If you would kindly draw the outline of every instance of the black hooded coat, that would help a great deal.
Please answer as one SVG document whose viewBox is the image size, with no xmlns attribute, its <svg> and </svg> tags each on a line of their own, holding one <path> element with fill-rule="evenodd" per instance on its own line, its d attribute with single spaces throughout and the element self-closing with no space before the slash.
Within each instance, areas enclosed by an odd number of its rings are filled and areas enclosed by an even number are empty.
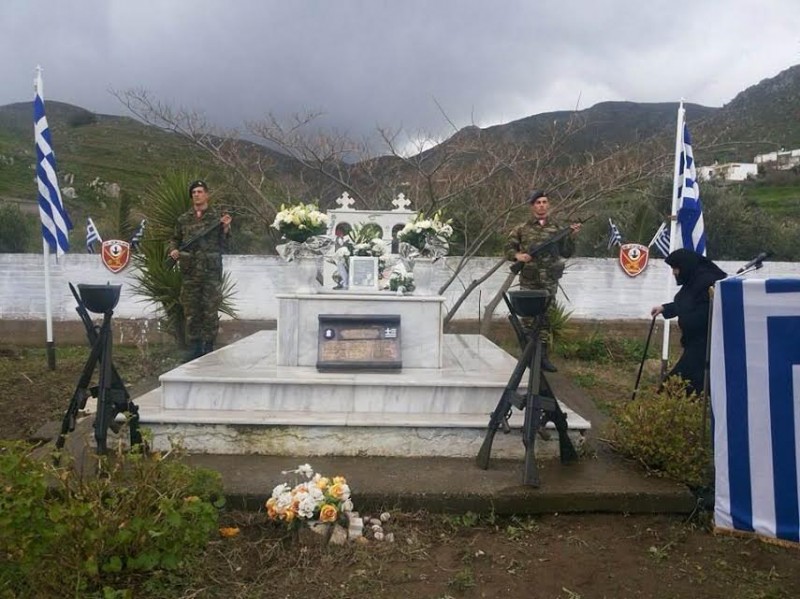
<svg viewBox="0 0 800 599">
<path fill-rule="evenodd" d="M 681 334 L 680 340 L 683 350 L 681 357 L 669 375 L 678 375 L 690 382 L 689 391 L 703 392 L 706 351 L 708 340 L 708 323 L 710 303 L 709 289 L 716 281 L 727 277 L 726 273 L 710 260 L 690 250 L 682 248 L 674 251 L 664 260 L 669 266 L 680 269 L 675 280 L 681 287 L 671 302 L 663 305 L 663 317 L 669 319 L 677 316 Z"/>
</svg>

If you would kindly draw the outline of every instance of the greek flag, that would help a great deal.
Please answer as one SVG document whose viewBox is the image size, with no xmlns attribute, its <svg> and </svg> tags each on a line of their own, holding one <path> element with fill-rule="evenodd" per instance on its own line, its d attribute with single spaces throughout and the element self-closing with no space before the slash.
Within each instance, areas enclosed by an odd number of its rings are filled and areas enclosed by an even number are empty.
<svg viewBox="0 0 800 599">
<path fill-rule="evenodd" d="M 712 325 L 710 378 L 714 433 L 715 489 L 715 523 L 718 528 L 747 532 L 795 543 L 800 542 L 800 345 L 800 278 L 746 280 L 731 278 L 718 283 L 714 299 Z"/>
<path fill-rule="evenodd" d="M 609 223 L 609 238 L 607 246 L 607 249 L 611 249 L 612 245 L 621 245 L 622 241 L 622 237 L 620 232 L 615 224 L 614 224 L 609 217 L 608 221 Z"/>
<path fill-rule="evenodd" d="M 87 218 L 86 230 L 87 228 L 86 245 L 87 253 L 94 253 L 94 249 L 93 245 L 96 241 L 102 243 L 102 239 L 91 218 Z"/>
<path fill-rule="evenodd" d="M 39 211 L 42 224 L 42 231 L 44 239 L 57 256 L 63 255 L 69 248 L 69 242 L 68 235 L 73 226 L 64 207 L 59 188 L 56 172 L 56 163 L 52 145 L 51 137 L 45 113 L 44 101 L 41 94 L 42 84 L 41 76 L 39 72 L 36 82 L 34 102 L 34 125 L 36 156 L 36 179 L 38 190 Z"/>
<path fill-rule="evenodd" d="M 654 245 L 665 259 L 669 255 L 670 241 L 670 229 L 666 222 L 663 222 L 648 245 L 648 247 L 652 247 Z"/>
<path fill-rule="evenodd" d="M 706 255 L 706 239 L 699 188 L 688 127 L 684 120 L 683 129 L 682 149 L 679 157 L 678 196 L 676 237 L 673 249 L 684 248 L 692 250 L 702 255 Z"/>
<path fill-rule="evenodd" d="M 146 224 L 146 219 L 142 219 L 138 227 L 131 238 L 130 243 L 131 249 L 138 250 L 141 241 L 143 237 Z"/>
</svg>

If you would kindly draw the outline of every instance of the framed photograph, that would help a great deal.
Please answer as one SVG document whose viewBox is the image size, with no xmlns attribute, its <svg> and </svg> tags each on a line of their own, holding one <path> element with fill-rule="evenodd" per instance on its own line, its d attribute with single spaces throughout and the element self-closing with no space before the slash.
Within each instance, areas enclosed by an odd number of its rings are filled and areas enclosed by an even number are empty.
<svg viewBox="0 0 800 599">
<path fill-rule="evenodd" d="M 377 290 L 379 285 L 378 276 L 378 257 L 352 256 L 349 259 L 349 290 Z"/>
</svg>

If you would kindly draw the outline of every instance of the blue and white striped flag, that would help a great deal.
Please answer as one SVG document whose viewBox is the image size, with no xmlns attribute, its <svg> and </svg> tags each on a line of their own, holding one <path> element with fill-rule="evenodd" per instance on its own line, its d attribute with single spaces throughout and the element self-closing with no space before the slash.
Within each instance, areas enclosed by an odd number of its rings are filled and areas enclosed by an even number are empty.
<svg viewBox="0 0 800 599">
<path fill-rule="evenodd" d="M 86 245 L 87 253 L 94 253 L 94 249 L 93 244 L 96 242 L 102 243 L 102 239 L 100 235 L 91 218 L 87 218 L 86 230 L 87 228 Z"/>
<path fill-rule="evenodd" d="M 679 179 L 676 231 L 676 237 L 673 249 L 684 248 L 689 249 L 701 255 L 706 255 L 706 239 L 700 195 L 690 137 L 687 125 L 684 120 L 683 131 L 682 148 L 679 159 Z"/>
<path fill-rule="evenodd" d="M 609 249 L 614 245 L 621 245 L 622 241 L 622 237 L 620 232 L 616 225 L 608 218 L 609 226 L 609 238 L 607 246 L 607 249 Z"/>
<path fill-rule="evenodd" d="M 42 233 L 51 250 L 55 252 L 57 256 L 63 255 L 69 248 L 69 232 L 73 227 L 63 204 L 56 173 L 56 163 L 52 145 L 51 137 L 45 113 L 44 101 L 41 94 L 42 86 L 41 71 L 37 75 L 34 102 L 34 125 L 36 156 L 36 179 L 38 190 L 39 211 L 42 224 Z"/>
<path fill-rule="evenodd" d="M 130 243 L 131 249 L 135 250 L 139 250 L 139 245 L 143 237 L 146 225 L 146 219 L 142 219 L 137 229 L 131 238 Z"/>
<path fill-rule="evenodd" d="M 652 247 L 654 245 L 665 259 L 669 255 L 670 239 L 670 229 L 666 222 L 663 222 L 648 245 L 648 247 Z"/>
<path fill-rule="evenodd" d="M 717 283 L 712 316 L 710 388 L 713 413 L 715 477 L 715 525 L 722 529 L 749 532 L 759 535 L 796 543 L 800 542 L 800 344 L 800 278 L 770 279 L 764 280 L 731 278 Z"/>
</svg>

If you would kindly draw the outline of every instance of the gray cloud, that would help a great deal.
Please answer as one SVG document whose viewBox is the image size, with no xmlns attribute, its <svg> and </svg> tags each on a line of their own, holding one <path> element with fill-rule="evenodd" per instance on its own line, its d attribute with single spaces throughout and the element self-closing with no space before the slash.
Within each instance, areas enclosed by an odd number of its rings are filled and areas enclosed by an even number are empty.
<svg viewBox="0 0 800 599">
<path fill-rule="evenodd" d="M 205 112 L 213 122 L 232 127 L 270 111 L 279 114 L 318 108 L 326 113 L 325 124 L 358 135 L 367 135 L 377 124 L 442 134 L 448 132 L 436 101 L 457 125 L 491 125 L 550 110 L 584 108 L 603 100 L 674 101 L 681 98 L 708 105 L 721 105 L 748 86 L 800 61 L 800 3 L 795 0 L 764 0 L 757 6 L 746 0 L 697 0 L 684 6 L 669 1 L 501 0 L 353 0 L 289 2 L 278 0 L 3 0 L 0 10 L 0 104 L 30 99 L 35 64 L 44 66 L 45 97 L 74 103 L 98 112 L 125 113 L 109 90 L 142 87 L 164 101 Z"/>
</svg>

